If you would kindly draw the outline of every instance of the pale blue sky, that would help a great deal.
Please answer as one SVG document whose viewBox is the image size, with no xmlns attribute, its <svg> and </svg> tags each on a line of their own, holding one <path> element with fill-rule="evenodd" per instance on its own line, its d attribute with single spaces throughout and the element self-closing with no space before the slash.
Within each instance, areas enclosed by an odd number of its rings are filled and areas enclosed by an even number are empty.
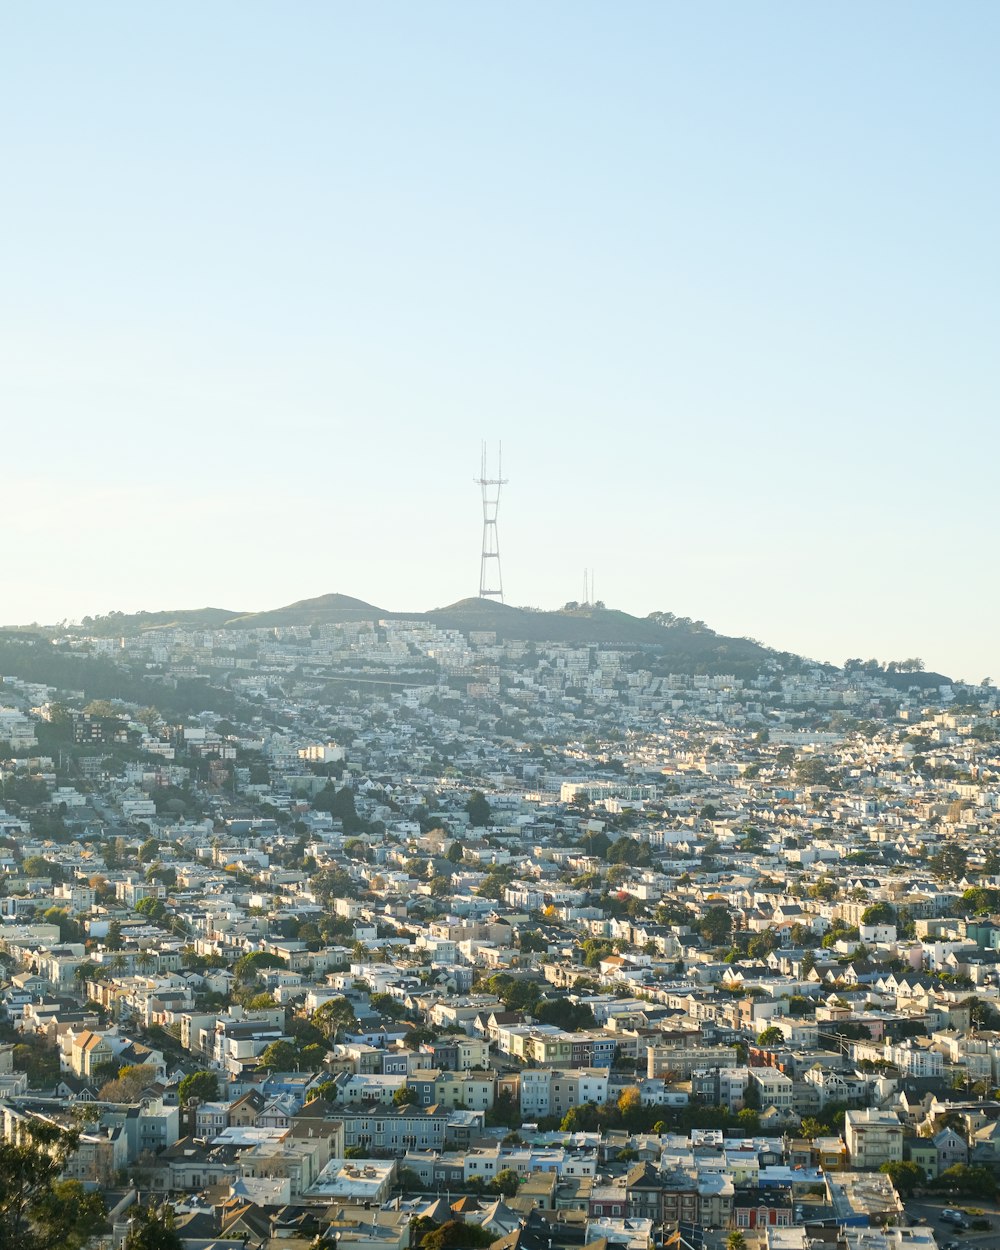
<svg viewBox="0 0 1000 1250">
<path fill-rule="evenodd" d="M 552 607 L 580 596 L 584 566 L 594 567 L 598 597 L 639 614 L 662 608 L 824 659 L 917 655 L 958 677 L 997 676 L 997 450 L 999 8 L 993 3 L 364 3 L 6 4 L 0 8 L 0 93 L 3 170 L 0 388 L 7 515 L 2 621 L 49 620 L 107 610 L 215 605 L 251 610 L 337 589 L 392 608 L 431 608 L 477 591 L 479 440 L 502 438 L 509 479 L 499 521 L 508 601 Z"/>
</svg>

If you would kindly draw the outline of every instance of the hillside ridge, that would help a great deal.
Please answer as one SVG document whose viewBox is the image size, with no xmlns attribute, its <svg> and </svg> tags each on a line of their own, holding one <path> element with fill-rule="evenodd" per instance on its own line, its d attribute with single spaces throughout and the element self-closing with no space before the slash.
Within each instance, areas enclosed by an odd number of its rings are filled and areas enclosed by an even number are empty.
<svg viewBox="0 0 1000 1250">
<path fill-rule="evenodd" d="M 600 604 L 569 603 L 555 610 L 520 607 L 471 596 L 441 607 L 417 611 L 390 610 L 341 592 L 330 592 L 262 611 L 243 612 L 211 607 L 131 613 L 114 612 L 67 626 L 41 628 L 37 625 L 0 627 L 9 638 L 16 631 L 51 635 L 57 627 L 60 633 L 105 636 L 175 627 L 197 630 L 308 627 L 386 620 L 424 621 L 442 629 L 495 634 L 498 641 L 577 646 L 599 646 L 647 653 L 636 661 L 655 672 L 683 671 L 743 675 L 776 665 L 790 672 L 816 662 L 790 652 L 777 651 L 753 639 L 718 634 L 703 622 L 661 611 L 640 617 Z M 897 684 L 933 685 L 950 679 L 935 672 L 900 675 Z"/>
</svg>

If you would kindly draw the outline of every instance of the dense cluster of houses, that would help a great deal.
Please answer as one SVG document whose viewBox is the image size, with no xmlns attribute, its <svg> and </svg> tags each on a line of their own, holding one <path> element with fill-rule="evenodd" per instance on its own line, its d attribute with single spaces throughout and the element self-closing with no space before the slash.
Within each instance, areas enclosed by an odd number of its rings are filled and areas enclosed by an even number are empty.
<svg viewBox="0 0 1000 1250">
<path fill-rule="evenodd" d="M 8 676 L 1 685 L 0 1134 L 13 1141 L 27 1119 L 84 1125 L 67 1174 L 109 1194 L 107 1246 L 120 1245 L 137 1193 L 169 1202 L 190 1245 L 297 1248 L 320 1236 L 400 1250 L 432 1227 L 458 1220 L 507 1249 L 601 1243 L 638 1249 L 673 1238 L 697 1250 L 711 1230 L 740 1231 L 779 1250 L 801 1250 L 863 1224 L 890 1250 L 911 1184 L 968 1183 L 1000 1170 L 1000 718 L 991 688 L 928 683 L 855 662 L 844 669 L 772 663 L 750 678 L 670 673 L 628 649 L 521 643 L 414 620 L 255 630 L 154 630 L 118 638 L 67 636 L 56 645 L 84 667 L 95 655 L 170 683 L 202 677 L 206 704 L 182 715 Z"/>
</svg>

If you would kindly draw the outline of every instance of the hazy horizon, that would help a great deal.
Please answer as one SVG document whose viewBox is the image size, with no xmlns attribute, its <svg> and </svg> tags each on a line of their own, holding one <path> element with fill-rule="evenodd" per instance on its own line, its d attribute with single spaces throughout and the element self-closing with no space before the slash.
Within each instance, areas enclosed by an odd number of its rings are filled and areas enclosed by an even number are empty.
<svg viewBox="0 0 1000 1250">
<path fill-rule="evenodd" d="M 977 0 L 949 12 L 927 2 L 858 6 L 627 4 L 342 4 L 82 7 L 56 1 L 9 11 L 0 58 L 7 127 L 0 369 L 7 532 L 1 618 L 8 624 L 209 605 L 256 611 L 339 590 L 391 610 L 428 610 L 477 593 L 481 515 L 476 485 L 481 440 L 503 440 L 506 477 L 498 527 L 508 603 L 553 608 L 581 597 L 584 567 L 594 569 L 596 598 L 640 616 L 662 609 L 820 660 L 922 656 L 927 667 L 972 681 L 1000 674 L 995 625 L 1000 593 L 988 564 L 996 511 L 987 478 L 1000 450 L 997 368 L 999 171 L 991 160 L 1000 88 L 993 64 L 1000 10 Z"/>
</svg>

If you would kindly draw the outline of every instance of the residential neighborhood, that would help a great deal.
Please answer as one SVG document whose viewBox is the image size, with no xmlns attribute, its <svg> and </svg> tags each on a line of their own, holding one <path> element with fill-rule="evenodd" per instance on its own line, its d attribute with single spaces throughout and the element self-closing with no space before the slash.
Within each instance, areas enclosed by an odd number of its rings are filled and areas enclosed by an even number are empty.
<svg viewBox="0 0 1000 1250">
<path fill-rule="evenodd" d="M 89 1245 L 120 1250 L 137 1209 L 168 1206 L 183 1246 L 288 1250 L 322 1245 L 535 1248 L 599 1246 L 807 1250 L 818 1242 L 845 1250 L 931 1250 L 951 1234 L 935 1212 L 955 1208 L 990 1247 L 1000 1150 L 1000 703 L 993 686 L 938 681 L 917 663 L 821 665 L 777 655 L 733 673 L 667 670 L 663 656 L 637 646 L 550 644 L 402 619 L 246 628 L 135 627 L 103 618 L 40 642 L 3 641 L 0 689 L 0 1135 L 12 1144 L 40 1123 L 75 1132 L 62 1176 L 103 1197 L 106 1212 Z"/>
</svg>

